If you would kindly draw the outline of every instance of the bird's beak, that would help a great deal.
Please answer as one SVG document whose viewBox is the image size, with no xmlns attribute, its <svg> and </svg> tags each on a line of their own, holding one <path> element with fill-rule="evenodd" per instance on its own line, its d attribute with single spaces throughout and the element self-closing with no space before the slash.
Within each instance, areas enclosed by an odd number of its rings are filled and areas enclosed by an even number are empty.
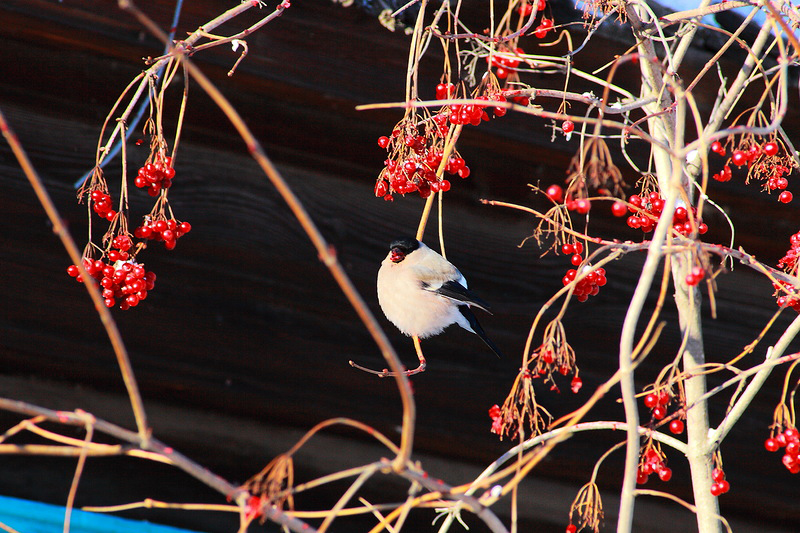
<svg viewBox="0 0 800 533">
<path fill-rule="evenodd" d="M 394 263 L 398 263 L 402 261 L 405 257 L 405 253 L 401 251 L 401 250 L 397 248 L 393 248 L 391 251 L 390 256 L 390 260 Z"/>
</svg>

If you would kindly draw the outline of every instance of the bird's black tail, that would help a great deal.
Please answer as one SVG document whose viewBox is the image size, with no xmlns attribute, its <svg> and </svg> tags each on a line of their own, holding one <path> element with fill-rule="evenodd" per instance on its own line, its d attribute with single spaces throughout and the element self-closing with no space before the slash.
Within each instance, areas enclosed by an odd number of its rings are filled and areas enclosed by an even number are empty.
<svg viewBox="0 0 800 533">
<path fill-rule="evenodd" d="M 488 337 L 468 305 L 463 305 L 458 307 L 462 314 L 467 320 L 473 332 L 480 337 L 483 341 L 498 357 L 502 357 L 502 353 L 492 340 Z"/>
</svg>

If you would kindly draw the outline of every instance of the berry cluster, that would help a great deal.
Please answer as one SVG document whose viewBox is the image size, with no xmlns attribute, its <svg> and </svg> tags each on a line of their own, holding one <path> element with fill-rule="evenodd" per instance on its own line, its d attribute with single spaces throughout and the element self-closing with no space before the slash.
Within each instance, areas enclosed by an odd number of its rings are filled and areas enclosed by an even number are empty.
<svg viewBox="0 0 800 533">
<path fill-rule="evenodd" d="M 591 209 L 591 201 L 587 198 L 572 198 L 568 197 L 564 203 L 564 204 L 568 211 L 574 211 L 582 215 L 587 214 Z M 555 203 L 561 203 L 564 199 L 564 192 L 561 186 L 553 183 L 545 192 L 546 196 Z"/>
<path fill-rule="evenodd" d="M 721 467 L 715 467 L 712 471 L 712 478 L 713 482 L 710 488 L 710 493 L 715 496 L 719 496 L 726 493 L 730 490 L 730 486 L 729 482 L 725 478 L 725 474 Z"/>
<path fill-rule="evenodd" d="M 172 158 L 168 156 L 164 156 L 161 152 L 157 152 L 155 161 L 147 163 L 140 168 L 134 182 L 137 188 L 146 188 L 149 195 L 154 197 L 158 195 L 162 189 L 168 189 L 172 184 L 175 174 L 175 170 L 172 166 Z"/>
<path fill-rule="evenodd" d="M 533 1 L 527 1 L 523 0 L 522 6 L 521 4 L 518 9 L 519 14 L 523 17 L 527 17 L 531 15 L 533 10 Z M 543 12 L 546 6 L 546 0 L 536 0 L 537 6 L 537 13 Z"/>
<path fill-rule="evenodd" d="M 500 435 L 502 432 L 502 425 L 503 419 L 502 412 L 498 404 L 494 404 L 488 411 L 489 417 L 492 419 L 491 432 Z"/>
<path fill-rule="evenodd" d="M 96 189 L 91 192 L 90 196 L 92 204 L 93 211 L 106 220 L 111 221 L 116 217 L 117 213 L 113 208 L 111 196 L 98 189 Z"/>
<path fill-rule="evenodd" d="M 487 96 L 483 94 L 474 99 L 487 103 L 473 104 L 453 104 L 442 108 L 439 113 L 419 123 L 406 119 L 395 127 L 391 136 L 380 136 L 377 144 L 391 154 L 384 162 L 384 167 L 379 176 L 374 189 L 375 195 L 386 200 L 393 200 L 393 194 L 404 194 L 418 192 L 421 197 L 426 198 L 432 193 L 449 190 L 451 186 L 450 182 L 437 176 L 437 170 L 442 165 L 444 140 L 449 131 L 450 125 L 478 125 L 491 119 L 486 109 L 490 109 L 496 118 L 506 114 L 506 108 L 492 104 L 506 102 L 506 97 L 498 89 Z M 444 170 L 450 174 L 466 179 L 470 174 L 470 169 L 455 151 L 447 160 Z M 436 88 L 436 98 L 440 100 L 454 98 L 457 88 L 453 83 L 439 83 Z M 424 134 L 420 134 L 420 127 L 424 127 Z"/>
<path fill-rule="evenodd" d="M 589 296 L 593 296 L 598 294 L 601 287 L 607 284 L 605 269 L 599 268 L 589 271 L 575 286 L 572 293 L 579 302 L 583 302 L 587 300 Z M 570 260 L 573 266 L 579 266 L 583 261 L 582 255 L 583 251 L 583 245 L 579 242 L 563 244 L 561 250 L 565 255 L 570 255 Z M 566 286 L 574 282 L 579 273 L 576 269 L 569 269 L 562 279 L 562 284 Z M 585 265 L 583 269 L 591 269 L 591 265 Z"/>
<path fill-rule="evenodd" d="M 652 419 L 657 420 L 662 420 L 667 416 L 668 412 L 667 406 L 671 403 L 672 399 L 670 395 L 665 389 L 664 391 L 648 393 L 644 398 L 644 404 L 651 412 Z M 671 421 L 669 426 L 670 432 L 677 435 L 683 433 L 685 426 L 683 419 L 676 418 Z"/>
<path fill-rule="evenodd" d="M 148 292 L 154 288 L 156 276 L 152 271 L 146 271 L 144 265 L 137 264 L 134 259 L 112 261 L 111 256 L 115 250 L 111 250 L 108 254 L 109 264 L 100 259 L 96 260 L 84 258 L 84 269 L 102 286 L 102 295 L 105 300 L 105 304 L 108 308 L 115 306 L 117 301 L 120 301 L 119 308 L 125 310 L 135 306 L 147 297 Z M 67 269 L 68 274 L 78 281 L 82 282 L 77 265 L 70 265 Z M 125 236 L 115 237 L 115 242 L 121 237 L 126 237 L 129 243 L 131 238 Z M 128 254 L 124 249 L 117 252 Z"/>
<path fill-rule="evenodd" d="M 637 473 L 637 483 L 641 485 L 646 484 L 650 476 L 654 473 L 658 476 L 661 481 L 668 482 L 672 476 L 672 471 L 665 463 L 665 457 L 663 453 L 653 447 L 649 447 L 642 455 L 640 459 L 640 464 Z"/>
<path fill-rule="evenodd" d="M 629 201 L 628 211 L 632 213 L 626 220 L 628 226 L 635 229 L 641 229 L 645 234 L 653 231 L 663 211 L 665 201 L 656 190 L 647 194 L 630 196 Z M 708 230 L 708 226 L 697 217 L 696 209 L 692 206 L 690 210 L 682 206 L 677 206 L 673 214 L 673 230 L 682 235 L 690 235 L 694 226 L 700 234 L 705 234 Z M 618 203 L 612 204 L 612 212 L 617 216 L 622 216 Z"/>
<path fill-rule="evenodd" d="M 392 193 L 404 194 L 417 191 L 422 198 L 426 198 L 433 192 L 450 190 L 451 184 L 447 179 L 438 179 L 436 172 L 442 161 L 443 155 L 443 150 L 431 150 L 427 145 L 424 137 L 420 136 L 413 137 L 409 136 L 406 140 L 406 144 L 410 149 L 401 160 L 389 159 L 384 160 L 385 167 L 375 185 L 375 195 L 389 200 L 393 200 Z M 470 175 L 470 169 L 465 163 L 464 159 L 455 154 L 448 159 L 445 169 L 448 173 L 465 178 Z M 379 145 L 389 145 L 388 137 L 380 137 Z"/>
<path fill-rule="evenodd" d="M 162 219 L 154 220 L 151 216 L 146 216 L 141 226 L 134 229 L 134 236 L 141 239 L 149 239 L 163 242 L 166 249 L 171 250 L 175 248 L 179 238 L 192 230 L 190 222 L 178 222 L 173 219 Z"/>
<path fill-rule="evenodd" d="M 690 272 L 690 273 L 686 275 L 685 280 L 686 284 L 690 286 L 694 286 L 698 284 L 705 276 L 705 270 L 700 266 L 694 266 Z"/>
<path fill-rule="evenodd" d="M 778 201 L 782 203 L 790 203 L 793 199 L 793 194 L 785 189 L 789 186 L 789 182 L 786 176 L 792 172 L 791 164 L 786 158 L 779 155 L 781 148 L 778 142 L 773 140 L 760 144 L 753 139 L 743 139 L 740 144 L 740 148 L 734 149 L 728 161 L 737 167 L 748 166 L 748 180 L 752 177 L 765 181 L 764 188 L 767 192 L 782 190 L 778 196 Z M 713 179 L 722 182 L 730 181 L 732 174 L 730 165 L 726 163 L 721 171 L 713 175 Z M 711 144 L 711 151 L 721 156 L 725 156 L 727 152 L 725 148 L 718 140 Z"/>
<path fill-rule="evenodd" d="M 495 117 L 501 117 L 505 115 L 507 111 L 506 107 L 492 105 L 493 102 L 502 103 L 507 102 L 506 98 L 503 94 L 499 92 L 490 96 L 482 95 L 476 97 L 475 99 L 487 103 L 475 104 L 454 104 L 449 107 L 449 114 L 447 116 L 451 124 L 469 125 L 478 126 L 484 121 L 489 121 L 490 117 L 486 111 L 489 107 Z M 442 115 L 441 112 L 438 116 Z"/>
<path fill-rule="evenodd" d="M 534 34 L 538 39 L 543 39 L 549 31 L 554 30 L 554 23 L 553 19 L 543 17 L 540 22 L 539 26 L 534 30 Z"/>
<path fill-rule="evenodd" d="M 777 297 L 777 303 L 779 307 L 792 307 L 795 311 L 800 312 L 800 298 L 794 285 L 785 281 L 776 280 L 773 284 Z M 790 236 L 790 247 L 782 258 L 778 261 L 777 266 L 786 272 L 793 275 L 797 273 L 798 259 L 800 256 L 800 231 Z"/>
<path fill-rule="evenodd" d="M 521 61 L 520 57 L 525 53 L 523 49 L 518 47 L 512 51 L 511 50 L 505 51 L 502 50 L 497 53 L 487 57 L 486 59 L 495 70 L 497 78 L 502 79 L 506 79 L 510 73 L 514 71 L 519 65 Z"/>
<path fill-rule="evenodd" d="M 782 281 L 777 281 L 772 284 L 779 296 L 776 297 L 776 304 L 782 308 L 791 308 L 800 313 L 800 295 L 797 294 L 797 289 L 792 284 Z"/>
<path fill-rule="evenodd" d="M 784 454 L 782 458 L 782 462 L 785 467 L 790 473 L 795 474 L 800 473 L 800 432 L 794 427 L 789 427 L 784 430 L 767 439 L 764 444 L 765 448 L 771 452 L 775 452 L 784 447 Z"/>
</svg>

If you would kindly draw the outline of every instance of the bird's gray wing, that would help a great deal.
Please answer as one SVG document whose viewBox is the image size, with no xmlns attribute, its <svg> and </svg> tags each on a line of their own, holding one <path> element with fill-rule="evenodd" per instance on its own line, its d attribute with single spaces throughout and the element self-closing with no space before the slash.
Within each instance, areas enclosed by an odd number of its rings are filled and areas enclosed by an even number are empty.
<svg viewBox="0 0 800 533">
<path fill-rule="evenodd" d="M 490 306 L 471 291 L 456 281 L 447 281 L 437 288 L 430 286 L 427 288 L 423 282 L 423 289 L 430 290 L 447 298 L 473 306 L 477 307 L 491 314 Z"/>
</svg>

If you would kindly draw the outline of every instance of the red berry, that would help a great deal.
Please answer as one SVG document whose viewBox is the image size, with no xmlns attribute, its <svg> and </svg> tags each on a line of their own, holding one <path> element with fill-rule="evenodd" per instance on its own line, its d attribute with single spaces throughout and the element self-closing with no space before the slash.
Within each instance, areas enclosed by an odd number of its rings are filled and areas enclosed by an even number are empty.
<svg viewBox="0 0 800 533">
<path fill-rule="evenodd" d="M 79 267 L 76 265 L 71 265 L 67 267 L 67 272 L 69 276 L 73 277 L 77 277 L 80 273 Z"/>
<path fill-rule="evenodd" d="M 664 418 L 666 416 L 667 412 L 666 408 L 662 406 L 659 405 L 652 409 L 652 415 L 656 420 L 660 420 Z"/>
<path fill-rule="evenodd" d="M 574 129 L 574 124 L 571 120 L 567 120 L 563 122 L 562 127 L 562 131 L 566 134 L 570 133 L 575 130 Z"/>
<path fill-rule="evenodd" d="M 776 439 L 772 438 L 767 438 L 764 444 L 764 445 L 767 451 L 773 452 L 777 451 L 780 447 Z"/>
<path fill-rule="evenodd" d="M 679 434 L 683 433 L 684 429 L 684 423 L 681 419 L 676 419 L 671 421 L 669 428 L 671 433 L 675 434 Z"/>
<path fill-rule="evenodd" d="M 611 210 L 613 216 L 618 217 L 622 217 L 626 215 L 628 211 L 627 205 L 621 201 L 617 201 L 612 204 Z"/>
<path fill-rule="evenodd" d="M 382 136 L 378 138 L 378 144 L 380 148 L 386 149 L 389 145 L 390 141 L 389 137 L 385 136 Z"/>
<path fill-rule="evenodd" d="M 658 399 L 657 395 L 651 393 L 645 396 L 644 401 L 645 406 L 651 409 L 657 406 L 658 404 Z"/>
<path fill-rule="evenodd" d="M 582 263 L 583 259 L 582 256 L 576 253 L 571 256 L 570 261 L 573 266 L 578 266 Z"/>
<path fill-rule="evenodd" d="M 575 210 L 580 214 L 586 214 L 590 211 L 591 207 L 591 202 L 587 199 L 584 198 L 576 200 L 575 205 Z"/>
<path fill-rule="evenodd" d="M 714 468 L 712 471 L 712 478 L 714 481 L 719 483 L 725 479 L 725 474 L 723 470 L 719 468 Z"/>
<path fill-rule="evenodd" d="M 545 193 L 548 198 L 557 204 L 563 200 L 563 189 L 558 185 L 554 184 L 549 186 Z"/>
<path fill-rule="evenodd" d="M 711 145 L 711 151 L 717 153 L 721 155 L 724 150 L 721 143 L 718 141 L 714 141 Z"/>
<path fill-rule="evenodd" d="M 572 392 L 577 394 L 581 388 L 583 383 L 581 378 L 577 376 L 575 376 L 572 380 L 570 385 L 571 387 Z"/>
<path fill-rule="evenodd" d="M 569 524 L 566 529 L 566 533 L 576 533 L 577 531 L 577 527 L 573 524 Z"/>
<path fill-rule="evenodd" d="M 737 166 L 741 166 L 746 163 L 747 159 L 747 155 L 744 151 L 740 150 L 735 150 L 732 155 L 732 162 Z"/>
<path fill-rule="evenodd" d="M 793 199 L 793 194 L 789 191 L 782 191 L 778 198 L 779 202 L 786 204 L 791 202 Z"/>
<path fill-rule="evenodd" d="M 657 470 L 657 474 L 658 476 L 663 482 L 667 482 L 671 479 L 672 475 L 672 471 L 670 468 L 666 467 L 662 467 Z"/>
<path fill-rule="evenodd" d="M 763 149 L 764 153 L 768 156 L 773 156 L 777 154 L 779 149 L 778 145 L 777 143 L 773 141 L 774 142 L 768 142 L 763 145 Z"/>
<path fill-rule="evenodd" d="M 714 496 L 718 496 L 722 494 L 723 492 L 722 488 L 719 483 L 713 483 L 710 488 L 710 493 Z"/>
</svg>

